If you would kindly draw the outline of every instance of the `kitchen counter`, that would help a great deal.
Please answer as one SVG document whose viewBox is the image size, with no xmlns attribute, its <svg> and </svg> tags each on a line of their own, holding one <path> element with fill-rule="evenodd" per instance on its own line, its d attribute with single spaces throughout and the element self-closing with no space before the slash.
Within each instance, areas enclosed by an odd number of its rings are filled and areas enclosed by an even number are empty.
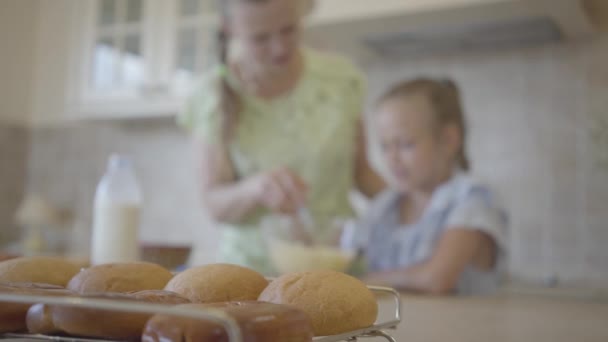
<svg viewBox="0 0 608 342">
<path fill-rule="evenodd" d="M 491 297 L 438 297 L 402 295 L 402 321 L 396 331 L 387 331 L 399 342 L 574 342 L 608 342 L 608 300 L 586 300 L 567 298 L 505 294 Z M 380 299 L 380 321 L 386 321 L 394 315 L 393 298 L 384 297 Z M 387 342 L 384 338 L 360 339 L 361 342 Z M 9 341 L 35 341 L 14 339 Z"/>
<path fill-rule="evenodd" d="M 565 298 L 555 298 L 506 294 L 492 297 L 433 297 L 402 295 L 402 322 L 397 331 L 391 334 L 399 341 L 416 342 L 420 341 L 431 342 L 512 342 L 532 341 L 537 342 L 573 342 L 577 341 L 594 342 L 608 342 L 608 301 L 595 301 Z M 387 300 L 381 298 L 380 317 L 390 317 L 393 309 Z M 368 341 L 383 341 L 381 338 Z"/>
</svg>

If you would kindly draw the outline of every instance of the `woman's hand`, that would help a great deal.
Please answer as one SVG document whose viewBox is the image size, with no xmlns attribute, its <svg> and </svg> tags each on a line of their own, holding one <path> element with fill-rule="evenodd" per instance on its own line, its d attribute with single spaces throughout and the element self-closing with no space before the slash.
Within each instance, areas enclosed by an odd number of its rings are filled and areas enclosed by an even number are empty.
<svg viewBox="0 0 608 342">
<path fill-rule="evenodd" d="M 292 215 L 306 203 L 307 186 L 300 176 L 286 168 L 279 168 L 275 170 L 264 172 L 252 177 L 238 180 L 226 148 L 220 144 L 211 144 L 201 140 L 196 140 L 196 146 L 200 155 L 199 165 L 203 206 L 211 218 L 219 222 L 238 223 L 257 208 L 263 206 L 273 211 Z"/>
<path fill-rule="evenodd" d="M 259 204 L 275 212 L 292 215 L 296 214 L 298 209 L 305 205 L 308 188 L 304 180 L 295 173 L 286 168 L 279 168 L 274 170 L 262 173 L 249 179 L 248 184 L 250 191 L 252 191 Z"/>
</svg>

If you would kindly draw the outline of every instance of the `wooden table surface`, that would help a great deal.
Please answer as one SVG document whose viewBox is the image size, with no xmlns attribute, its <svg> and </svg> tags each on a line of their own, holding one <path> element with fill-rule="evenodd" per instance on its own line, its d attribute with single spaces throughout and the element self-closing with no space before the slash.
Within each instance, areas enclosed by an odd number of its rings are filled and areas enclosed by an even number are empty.
<svg viewBox="0 0 608 342">
<path fill-rule="evenodd" d="M 403 319 L 397 331 L 391 333 L 398 341 L 417 342 L 423 341 L 428 342 L 526 342 L 608 342 L 608 301 L 597 301 L 512 295 L 504 295 L 492 297 L 431 297 L 402 295 L 402 309 Z M 380 317 L 391 317 L 392 309 L 387 300 L 381 298 Z M 365 341 L 384 341 L 381 339 L 371 339 Z"/>
</svg>

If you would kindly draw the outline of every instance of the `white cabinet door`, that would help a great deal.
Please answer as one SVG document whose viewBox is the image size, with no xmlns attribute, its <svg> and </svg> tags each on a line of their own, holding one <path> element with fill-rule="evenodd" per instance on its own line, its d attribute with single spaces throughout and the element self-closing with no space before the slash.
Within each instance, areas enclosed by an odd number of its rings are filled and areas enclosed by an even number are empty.
<svg viewBox="0 0 608 342">
<path fill-rule="evenodd" d="M 116 96 L 137 95 L 138 90 L 150 80 L 151 67 L 149 58 L 153 49 L 150 45 L 149 34 L 146 30 L 146 19 L 150 22 L 151 16 L 149 2 L 141 0 L 98 0 L 93 3 L 89 10 L 92 25 L 91 32 L 91 37 L 86 47 L 84 64 L 87 70 L 85 82 L 86 97 L 90 98 Z"/>
<path fill-rule="evenodd" d="M 193 89 L 198 78 L 213 59 L 215 36 L 217 32 L 217 18 L 214 0 L 177 0 L 172 2 L 171 21 L 168 25 L 169 31 L 169 36 L 167 49 L 170 53 L 167 57 L 166 76 L 172 95 L 181 98 L 187 96 Z"/>
<path fill-rule="evenodd" d="M 78 63 L 80 67 L 79 77 L 76 81 L 79 92 L 78 101 L 80 115 L 84 117 L 114 117 L 144 115 L 165 95 L 166 89 L 160 81 L 159 63 L 154 51 L 158 50 L 156 32 L 163 31 L 162 25 L 158 26 L 157 7 L 159 1 L 151 0 L 86 0 L 81 4 L 82 18 L 79 26 L 83 31 L 83 41 L 80 45 Z"/>
<path fill-rule="evenodd" d="M 79 70 L 73 83 L 78 90 L 76 116 L 80 118 L 122 118 L 174 115 L 180 108 L 196 83 L 209 58 L 210 42 L 216 17 L 213 0 L 84 0 L 80 3 L 82 17 L 77 27 L 82 30 L 77 56 Z"/>
</svg>

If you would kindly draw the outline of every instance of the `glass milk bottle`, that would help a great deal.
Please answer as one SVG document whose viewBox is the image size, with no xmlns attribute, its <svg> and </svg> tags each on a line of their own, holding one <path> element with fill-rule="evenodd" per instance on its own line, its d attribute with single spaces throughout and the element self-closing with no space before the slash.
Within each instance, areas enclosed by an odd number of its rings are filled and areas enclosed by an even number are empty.
<svg viewBox="0 0 608 342">
<path fill-rule="evenodd" d="M 112 155 L 109 160 L 106 172 L 97 187 L 94 204 L 91 261 L 92 265 L 116 262 L 129 262 L 139 260 L 138 232 L 142 199 L 140 188 L 131 161 L 128 157 L 119 155 Z"/>
</svg>

